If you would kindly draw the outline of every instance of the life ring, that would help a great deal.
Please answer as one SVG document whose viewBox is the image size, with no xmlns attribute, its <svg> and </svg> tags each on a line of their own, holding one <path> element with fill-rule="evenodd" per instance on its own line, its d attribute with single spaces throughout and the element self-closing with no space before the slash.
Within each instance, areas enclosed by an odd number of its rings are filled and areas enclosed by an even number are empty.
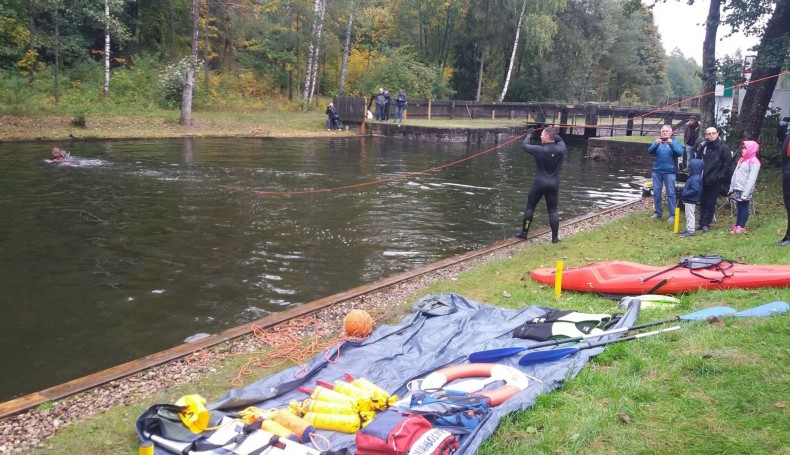
<svg viewBox="0 0 790 455">
<path fill-rule="evenodd" d="M 421 390 L 439 389 L 455 379 L 478 377 L 489 377 L 489 380 L 483 381 L 482 385 L 497 381 L 504 381 L 506 384 L 496 389 L 471 393 L 485 397 L 489 405 L 493 407 L 502 403 L 528 386 L 528 377 L 520 371 L 512 367 L 500 364 L 486 363 L 472 363 L 452 366 L 435 371 L 424 378 L 420 385 Z M 452 386 L 445 388 L 453 390 Z"/>
</svg>

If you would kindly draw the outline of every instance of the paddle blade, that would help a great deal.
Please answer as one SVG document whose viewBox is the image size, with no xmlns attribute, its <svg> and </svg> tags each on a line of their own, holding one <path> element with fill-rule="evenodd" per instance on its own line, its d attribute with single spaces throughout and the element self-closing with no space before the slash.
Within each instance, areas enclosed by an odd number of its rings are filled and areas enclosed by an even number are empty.
<svg viewBox="0 0 790 455">
<path fill-rule="evenodd" d="M 475 352 L 469 355 L 469 363 L 491 363 L 517 354 L 530 348 L 520 347 L 511 347 L 507 348 L 501 348 Z"/>
<path fill-rule="evenodd" d="M 581 349 L 573 347 L 575 348 L 565 348 L 531 352 L 526 354 L 519 359 L 519 365 L 524 366 L 559 360 L 576 353 Z"/>
<path fill-rule="evenodd" d="M 749 309 L 733 313 L 732 315 L 738 317 L 764 317 L 787 312 L 788 310 L 788 303 L 780 301 L 773 302 Z"/>
<path fill-rule="evenodd" d="M 732 315 L 737 312 L 733 308 L 721 306 L 714 307 L 708 308 L 681 316 L 679 316 L 679 319 L 684 320 L 706 320 L 711 317 L 722 317 L 728 315 Z"/>
</svg>

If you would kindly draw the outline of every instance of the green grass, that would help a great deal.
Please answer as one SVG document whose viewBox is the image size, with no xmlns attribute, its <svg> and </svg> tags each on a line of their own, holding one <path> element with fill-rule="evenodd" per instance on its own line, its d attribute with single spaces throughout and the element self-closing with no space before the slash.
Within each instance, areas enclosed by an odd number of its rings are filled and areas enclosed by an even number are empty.
<svg viewBox="0 0 790 455">
<path fill-rule="evenodd" d="M 479 454 L 661 454 L 790 453 L 790 423 L 786 407 L 790 398 L 790 314 L 767 318 L 725 319 L 723 323 L 686 322 L 681 330 L 656 337 L 612 346 L 591 361 L 575 379 L 566 381 L 562 388 L 540 397 L 533 407 L 504 418 L 495 434 L 480 448 Z M 528 270 L 564 260 L 566 268 L 614 258 L 658 265 L 675 263 L 682 255 L 714 253 L 742 262 L 790 264 L 790 250 L 773 246 L 785 230 L 785 213 L 781 202 L 780 177 L 776 169 L 762 170 L 756 191 L 758 213 L 749 219 L 747 235 L 733 236 L 723 228 L 731 223 L 730 215 L 722 211 L 711 233 L 688 239 L 674 236 L 668 224 L 648 219 L 648 210 L 565 239 L 561 244 L 529 243 L 508 258 L 480 265 L 455 279 L 433 283 L 413 297 L 428 293 L 455 292 L 474 300 L 512 308 L 541 305 L 591 312 L 612 312 L 617 303 L 593 295 L 567 292 L 557 301 L 550 287 L 539 285 L 528 277 Z M 137 449 L 133 428 L 135 419 L 152 403 L 171 402 L 188 393 L 199 393 L 211 401 L 224 393 L 246 356 L 229 356 L 212 376 L 200 382 L 173 388 L 70 425 L 45 442 L 44 454 L 88 453 L 105 454 L 135 454 Z M 778 300 L 790 301 L 790 290 L 782 289 L 702 291 L 680 296 L 682 302 L 674 309 L 643 309 L 640 321 L 658 320 L 718 304 L 743 309 Z"/>
</svg>

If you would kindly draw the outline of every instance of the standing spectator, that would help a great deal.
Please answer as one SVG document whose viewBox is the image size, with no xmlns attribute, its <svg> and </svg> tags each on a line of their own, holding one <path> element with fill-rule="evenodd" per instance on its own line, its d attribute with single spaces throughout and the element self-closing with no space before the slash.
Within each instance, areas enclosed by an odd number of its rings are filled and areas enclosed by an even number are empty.
<svg viewBox="0 0 790 455">
<path fill-rule="evenodd" d="M 779 241 L 778 246 L 785 247 L 790 246 L 790 135 L 787 135 L 782 145 L 780 152 L 782 156 L 782 171 L 783 193 L 783 199 L 785 208 L 787 215 L 787 226 L 785 236 Z"/>
<path fill-rule="evenodd" d="M 660 135 L 648 149 L 648 154 L 656 154 L 652 170 L 653 192 L 655 213 L 651 217 L 655 219 L 660 219 L 663 213 L 662 200 L 662 185 L 666 191 L 667 195 L 668 223 L 674 223 L 675 219 L 674 217 L 676 205 L 676 191 L 675 187 L 676 175 L 676 159 L 683 155 L 684 150 L 679 141 L 675 137 L 674 139 L 671 125 L 665 125 L 661 127 Z"/>
<path fill-rule="evenodd" d="M 403 123 L 403 112 L 407 105 L 408 100 L 405 92 L 401 89 L 397 95 L 395 100 L 396 104 L 395 124 L 400 120 L 400 123 Z"/>
<path fill-rule="evenodd" d="M 327 117 L 326 127 L 327 125 L 327 130 L 331 130 L 334 126 L 337 130 L 341 130 L 340 129 L 339 117 L 333 103 L 329 103 L 329 104 L 326 110 Z"/>
<path fill-rule="evenodd" d="M 688 169 L 690 160 L 695 158 L 696 147 L 699 136 L 699 124 L 695 116 L 690 116 L 687 124 L 684 130 L 684 137 L 685 153 L 683 167 Z"/>
<path fill-rule="evenodd" d="M 384 115 L 383 120 L 385 121 L 389 121 L 390 112 L 390 108 L 392 101 L 390 92 L 386 89 L 384 91 L 385 104 L 384 107 Z"/>
<path fill-rule="evenodd" d="M 703 161 L 695 158 L 689 162 L 689 176 L 684 186 L 681 196 L 684 206 L 686 221 L 686 230 L 678 235 L 685 237 L 690 237 L 695 236 L 695 228 L 696 224 L 695 219 L 696 205 L 701 197 L 702 185 Z"/>
<path fill-rule="evenodd" d="M 384 110 L 386 102 L 386 99 L 384 95 L 384 89 L 380 87 L 379 93 L 375 96 L 376 110 L 376 120 L 380 121 L 384 121 Z"/>
<path fill-rule="evenodd" d="M 567 150 L 563 139 L 558 135 L 555 127 L 549 126 L 542 129 L 538 127 L 530 128 L 527 132 L 527 137 L 522 145 L 525 151 L 534 157 L 536 164 L 536 175 L 528 195 L 528 199 L 522 222 L 522 231 L 515 236 L 526 240 L 530 225 L 533 219 L 534 210 L 541 199 L 545 196 L 553 243 L 561 242 L 558 236 L 559 222 L 558 208 L 559 178 L 559 171 Z M 535 136 L 539 133 L 539 139 Z M 540 144 L 535 143 L 538 139 Z"/>
<path fill-rule="evenodd" d="M 745 228 L 749 215 L 749 208 L 757 178 L 761 165 L 760 161 L 756 156 L 760 146 L 754 141 L 743 141 L 740 148 L 742 155 L 733 173 L 729 189 L 729 193 L 736 202 L 736 224 L 730 227 L 730 232 L 739 234 L 745 232 Z"/>
<path fill-rule="evenodd" d="M 705 139 L 697 148 L 696 157 L 703 160 L 703 187 L 700 202 L 701 209 L 700 214 L 700 224 L 696 227 L 704 233 L 708 232 L 717 207 L 717 199 L 721 192 L 722 186 L 728 184 L 731 178 L 731 169 L 732 153 L 728 145 L 722 141 L 716 127 L 708 127 L 705 132 Z"/>
</svg>

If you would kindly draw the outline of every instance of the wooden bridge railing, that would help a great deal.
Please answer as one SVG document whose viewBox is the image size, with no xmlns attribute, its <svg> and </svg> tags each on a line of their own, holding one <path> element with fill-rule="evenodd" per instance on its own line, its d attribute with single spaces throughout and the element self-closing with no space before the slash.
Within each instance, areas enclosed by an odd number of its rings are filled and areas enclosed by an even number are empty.
<svg viewBox="0 0 790 455">
<path fill-rule="evenodd" d="M 622 106 L 602 104 L 594 102 L 576 105 L 551 102 L 484 102 L 449 100 L 410 99 L 408 103 L 407 119 L 523 119 L 526 124 L 538 122 L 562 125 L 560 134 L 582 135 L 586 137 L 628 135 L 638 134 L 643 136 L 657 134 L 663 124 L 671 124 L 676 131 L 682 129 L 691 114 L 699 117 L 699 113 L 681 109 L 675 110 L 646 106 Z M 367 115 L 369 99 L 358 96 L 336 96 L 333 101 L 343 123 L 361 124 Z M 371 106 L 371 111 L 375 112 L 375 106 Z M 390 110 L 396 109 L 393 104 Z M 395 116 L 391 112 L 390 119 Z"/>
</svg>

